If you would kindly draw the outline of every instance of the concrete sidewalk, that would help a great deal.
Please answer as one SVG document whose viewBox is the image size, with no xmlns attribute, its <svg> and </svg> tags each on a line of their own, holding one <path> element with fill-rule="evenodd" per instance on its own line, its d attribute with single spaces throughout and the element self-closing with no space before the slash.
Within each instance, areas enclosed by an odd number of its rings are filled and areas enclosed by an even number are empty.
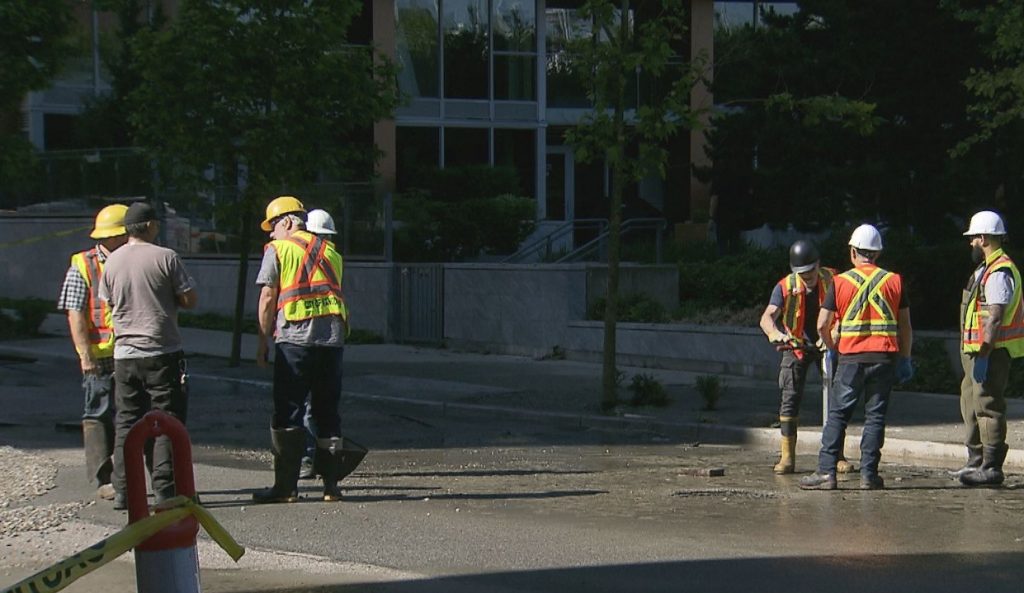
<svg viewBox="0 0 1024 593">
<path fill-rule="evenodd" d="M 480 354 L 391 344 L 347 346 L 345 356 L 344 397 L 397 408 L 426 408 L 443 415 L 490 418 L 504 417 L 563 425 L 567 427 L 650 431 L 683 442 L 738 443 L 767 448 L 777 448 L 779 433 L 773 425 L 777 418 L 778 389 L 774 382 L 734 376 L 719 375 L 724 391 L 715 411 L 706 410 L 694 384 L 699 373 L 649 368 L 623 367 L 625 387 L 636 374 L 653 377 L 665 387 L 672 402 L 664 408 L 621 406 L 611 413 L 600 413 L 601 368 L 599 364 L 562 360 L 535 360 L 522 357 Z M 888 415 L 887 437 L 883 452 L 885 461 L 958 467 L 965 455 L 957 396 L 896 391 L 893 395 Z M 253 365 L 256 336 L 243 335 L 242 358 L 251 362 L 231 369 L 224 360 L 230 352 L 231 335 L 226 332 L 185 328 L 181 329 L 194 379 L 266 388 L 271 385 L 270 373 Z M 38 357 L 75 358 L 63 321 L 53 317 L 42 328 L 55 337 L 0 343 L 0 352 Z M 798 453 L 816 454 L 820 442 L 821 406 L 820 384 L 810 384 L 803 403 Z M 1005 467 L 1024 470 L 1024 400 L 1008 401 L 1010 450 Z M 860 415 L 855 415 L 846 443 L 846 455 L 853 460 L 859 457 Z M 620 397 L 628 400 L 630 393 L 624 386 Z"/>
</svg>

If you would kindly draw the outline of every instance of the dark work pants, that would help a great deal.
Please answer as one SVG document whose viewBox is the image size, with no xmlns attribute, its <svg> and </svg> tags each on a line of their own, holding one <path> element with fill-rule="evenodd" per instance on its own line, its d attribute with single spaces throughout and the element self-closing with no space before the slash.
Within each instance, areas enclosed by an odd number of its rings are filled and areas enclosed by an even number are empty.
<svg viewBox="0 0 1024 593">
<path fill-rule="evenodd" d="M 1007 429 L 1005 392 L 1009 379 L 1011 359 L 1006 348 L 998 348 L 989 353 L 989 368 L 985 381 L 979 384 L 973 380 L 974 357 L 961 352 L 961 362 L 965 373 L 961 385 L 961 411 L 965 426 L 965 444 L 969 449 L 980 450 L 981 445 L 1000 446 L 1005 443 Z"/>
<path fill-rule="evenodd" d="M 340 437 L 340 421 L 338 409 L 341 394 L 343 347 L 303 346 L 282 342 L 275 345 L 273 397 L 274 403 L 272 429 L 303 428 L 306 409 L 306 399 L 309 395 L 311 423 L 311 431 L 320 439 Z"/>
<path fill-rule="evenodd" d="M 161 410 L 185 423 L 187 416 L 187 391 L 184 384 L 185 364 L 183 353 L 179 352 L 150 357 L 115 360 L 115 387 L 116 403 L 115 438 L 113 486 L 118 493 L 125 494 L 124 445 L 128 432 L 135 423 L 151 410 Z M 155 494 L 165 500 L 174 495 L 173 471 L 170 440 L 166 437 L 158 437 L 154 442 L 151 460 L 152 476 L 152 488 Z"/>
<path fill-rule="evenodd" d="M 861 440 L 861 474 L 865 476 L 877 475 L 885 434 L 885 419 L 891 390 L 895 380 L 895 368 L 893 363 L 856 363 L 844 362 L 840 357 L 830 395 L 828 420 L 822 434 L 822 446 L 819 456 L 819 474 L 834 474 L 844 441 L 846 430 L 858 400 L 863 393 L 865 416 Z"/>
<path fill-rule="evenodd" d="M 813 367 L 820 368 L 820 354 L 813 352 L 806 352 L 801 359 L 796 356 L 792 351 L 784 351 L 780 365 L 779 386 L 781 392 L 780 417 L 798 418 L 808 372 Z"/>
</svg>

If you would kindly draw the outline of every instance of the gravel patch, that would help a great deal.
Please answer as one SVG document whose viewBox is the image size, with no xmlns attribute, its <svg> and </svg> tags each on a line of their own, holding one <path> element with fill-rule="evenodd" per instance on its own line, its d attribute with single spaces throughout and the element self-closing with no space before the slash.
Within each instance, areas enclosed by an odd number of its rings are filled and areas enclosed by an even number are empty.
<svg viewBox="0 0 1024 593">
<path fill-rule="evenodd" d="M 0 481 L 0 509 L 7 509 L 17 502 L 30 500 L 47 492 L 55 487 L 55 481 L 57 473 L 57 464 L 47 458 L 22 452 L 9 446 L 1 446 L 0 451 L 0 475 L 10 477 Z"/>
<path fill-rule="evenodd" d="M 87 503 L 77 502 L 38 506 L 27 506 L 0 510 L 0 537 L 16 535 L 21 532 L 42 531 L 60 527 L 66 522 L 76 518 L 79 511 Z"/>
</svg>

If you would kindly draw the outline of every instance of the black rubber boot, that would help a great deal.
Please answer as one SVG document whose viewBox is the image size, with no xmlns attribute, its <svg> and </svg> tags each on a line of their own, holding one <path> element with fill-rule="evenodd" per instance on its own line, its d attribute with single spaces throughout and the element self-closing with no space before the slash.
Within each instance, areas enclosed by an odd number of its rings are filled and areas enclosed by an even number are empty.
<svg viewBox="0 0 1024 593">
<path fill-rule="evenodd" d="M 983 460 L 980 468 L 967 473 L 960 477 L 961 484 L 971 486 L 980 486 L 999 485 L 1003 483 L 1005 477 L 1002 471 L 1002 467 L 1009 447 L 1004 443 L 999 445 L 983 445 Z"/>
<path fill-rule="evenodd" d="M 114 439 L 113 427 L 105 424 L 101 420 L 89 419 L 82 421 L 83 442 L 86 460 L 87 477 L 93 485 L 98 488 L 111 483 L 113 443 Z"/>
<path fill-rule="evenodd" d="M 330 502 L 340 500 L 342 495 L 337 483 L 352 473 L 360 464 L 368 452 L 367 448 L 351 440 L 340 437 L 326 439 L 318 439 L 315 463 L 315 472 L 322 476 L 324 481 L 324 500 Z"/>
<path fill-rule="evenodd" d="M 983 453 L 981 445 L 977 446 L 967 446 L 968 456 L 966 464 L 962 467 L 956 470 L 948 471 L 949 475 L 955 479 L 959 479 L 966 474 L 974 471 L 981 467 L 983 460 Z"/>
<path fill-rule="evenodd" d="M 304 449 L 305 437 L 305 432 L 301 428 L 271 429 L 275 482 L 271 488 L 263 489 L 253 493 L 253 501 L 258 504 L 279 503 L 289 503 L 298 501 L 298 495 L 297 486 L 301 460 Z"/>
</svg>

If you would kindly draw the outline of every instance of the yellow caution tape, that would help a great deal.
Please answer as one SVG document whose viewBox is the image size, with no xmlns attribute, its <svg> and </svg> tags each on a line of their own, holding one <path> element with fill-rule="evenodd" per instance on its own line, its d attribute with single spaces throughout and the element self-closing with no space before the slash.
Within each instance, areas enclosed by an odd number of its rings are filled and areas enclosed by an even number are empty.
<svg viewBox="0 0 1024 593">
<path fill-rule="evenodd" d="M 12 241 L 0 243 L 0 249 L 21 245 L 29 244 L 51 238 L 65 236 L 79 233 L 85 230 L 91 229 L 93 225 L 86 226 L 63 230 L 50 233 Z"/>
<path fill-rule="evenodd" d="M 3 593 L 51 593 L 62 590 L 81 577 L 103 566 L 170 525 L 179 521 L 190 515 L 194 515 L 213 540 L 217 543 L 237 562 L 244 553 L 244 548 L 238 544 L 208 511 L 184 496 L 177 496 L 160 505 L 163 511 L 126 527 L 120 531 L 86 549 L 3 590 Z"/>
</svg>

